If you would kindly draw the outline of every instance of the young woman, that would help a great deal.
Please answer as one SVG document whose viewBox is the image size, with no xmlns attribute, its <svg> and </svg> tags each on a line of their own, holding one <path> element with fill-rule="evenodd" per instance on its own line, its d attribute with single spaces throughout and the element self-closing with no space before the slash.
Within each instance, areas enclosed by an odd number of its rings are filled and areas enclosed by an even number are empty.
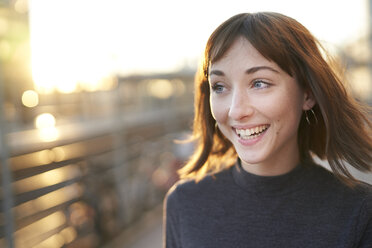
<svg viewBox="0 0 372 248">
<path fill-rule="evenodd" d="M 297 247 L 372 247 L 372 187 L 353 178 L 346 168 L 346 163 L 362 171 L 370 171 L 372 164 L 372 124 L 368 118 L 367 110 L 352 98 L 345 89 L 340 79 L 324 57 L 320 45 L 307 29 L 295 20 L 281 14 L 266 13 L 242 14 L 234 16 L 219 26 L 209 38 L 205 51 L 204 62 L 196 79 L 195 116 L 193 134 L 198 146 L 193 156 L 180 173 L 184 180 L 175 185 L 169 192 L 165 200 L 165 225 L 164 246 L 170 248 L 221 247 L 225 248 L 250 247 Z M 330 162 L 331 172 L 316 164 L 313 159 L 315 155 Z"/>
</svg>

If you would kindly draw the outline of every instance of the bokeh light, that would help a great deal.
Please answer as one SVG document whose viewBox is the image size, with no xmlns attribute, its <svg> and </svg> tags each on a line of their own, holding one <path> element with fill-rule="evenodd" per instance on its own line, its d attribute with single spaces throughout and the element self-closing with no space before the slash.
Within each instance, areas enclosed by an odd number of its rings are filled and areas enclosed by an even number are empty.
<svg viewBox="0 0 372 248">
<path fill-rule="evenodd" d="M 148 82 L 148 89 L 151 95 L 157 98 L 164 99 L 166 99 L 170 97 L 173 93 L 173 87 L 170 81 L 168 80 L 159 79 L 157 80 L 152 80 Z"/>
<path fill-rule="evenodd" d="M 38 93 L 32 90 L 26 90 L 22 95 L 22 102 L 24 106 L 29 107 L 33 107 L 37 106 L 39 102 L 39 98 Z"/>
<path fill-rule="evenodd" d="M 52 114 L 48 113 L 45 113 L 41 114 L 36 117 L 35 124 L 36 128 L 40 129 L 45 128 L 47 128 L 54 127 L 56 123 L 56 119 L 55 118 Z"/>
<path fill-rule="evenodd" d="M 17 0 L 14 5 L 14 7 L 15 11 L 21 14 L 24 14 L 28 12 L 28 6 L 29 0 Z"/>
<path fill-rule="evenodd" d="M 55 127 L 56 121 L 55 117 L 52 114 L 48 113 L 45 113 L 38 115 L 35 120 L 35 125 L 38 130 L 39 134 L 39 137 L 42 141 L 49 142 L 57 140 L 59 137 L 59 132 L 57 128 Z"/>
</svg>

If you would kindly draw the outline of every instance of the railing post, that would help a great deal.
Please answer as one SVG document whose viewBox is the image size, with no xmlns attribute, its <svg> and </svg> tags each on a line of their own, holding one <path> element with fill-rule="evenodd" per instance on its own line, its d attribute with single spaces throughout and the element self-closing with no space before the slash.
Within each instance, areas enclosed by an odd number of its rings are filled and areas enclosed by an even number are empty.
<svg viewBox="0 0 372 248">
<path fill-rule="evenodd" d="M 0 70 L 0 154 L 1 172 L 2 178 L 3 200 L 3 210 L 5 221 L 5 237 L 9 248 L 14 248 L 14 240 L 13 236 L 14 230 L 14 221 L 12 211 L 13 202 L 12 185 L 12 178 L 9 161 L 9 153 L 6 139 L 7 129 L 4 108 L 4 83 L 2 79 L 2 75 Z"/>
<path fill-rule="evenodd" d="M 368 39 L 369 57 L 368 63 L 369 73 L 369 79 L 370 79 L 369 83 L 372 84 L 372 0 L 368 0 L 367 4 L 368 6 L 368 28 L 367 35 Z M 370 104 L 372 107 L 372 97 L 370 96 L 368 100 L 367 98 L 368 104 Z"/>
</svg>

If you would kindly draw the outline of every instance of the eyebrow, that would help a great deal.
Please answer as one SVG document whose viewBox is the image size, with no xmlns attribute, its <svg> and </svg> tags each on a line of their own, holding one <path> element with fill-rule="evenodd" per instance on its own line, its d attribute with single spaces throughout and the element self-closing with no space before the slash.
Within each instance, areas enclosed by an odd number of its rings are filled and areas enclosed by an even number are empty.
<svg viewBox="0 0 372 248">
<path fill-rule="evenodd" d="M 278 73 L 280 72 L 271 67 L 267 66 L 256 66 L 258 67 L 254 67 L 247 69 L 245 73 L 248 74 L 252 74 L 258 71 L 263 70 L 269 70 L 276 73 Z M 217 70 L 212 70 L 211 72 L 210 70 L 209 76 L 215 75 L 218 76 L 223 76 L 225 75 L 223 71 Z"/>
</svg>

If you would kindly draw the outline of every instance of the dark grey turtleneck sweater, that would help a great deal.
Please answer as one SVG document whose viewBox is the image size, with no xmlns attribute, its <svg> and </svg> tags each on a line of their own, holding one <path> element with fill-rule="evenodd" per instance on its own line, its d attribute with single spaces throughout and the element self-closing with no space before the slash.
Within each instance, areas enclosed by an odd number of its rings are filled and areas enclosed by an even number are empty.
<svg viewBox="0 0 372 248">
<path fill-rule="evenodd" d="M 180 182 L 169 191 L 165 200 L 164 225 L 164 247 L 171 248 L 239 248 L 247 247 L 258 248 L 300 248 L 367 247 L 372 248 L 372 187 L 362 183 L 353 189 L 345 185 L 335 178 L 332 173 L 321 167 L 313 164 L 299 165 L 292 171 L 284 175 L 271 177 L 262 177 L 247 173 L 238 164 L 213 176 L 209 176 L 197 183 L 193 181 Z"/>
</svg>

